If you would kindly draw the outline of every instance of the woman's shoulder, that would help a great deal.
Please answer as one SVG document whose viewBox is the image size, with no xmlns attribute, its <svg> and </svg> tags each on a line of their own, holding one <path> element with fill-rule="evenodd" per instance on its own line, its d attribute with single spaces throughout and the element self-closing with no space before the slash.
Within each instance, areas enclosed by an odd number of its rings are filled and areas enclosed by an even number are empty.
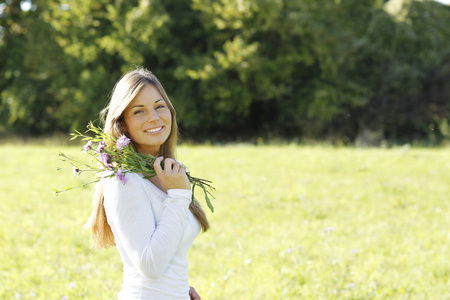
<svg viewBox="0 0 450 300">
<path fill-rule="evenodd" d="M 104 193 L 107 194 L 113 193 L 126 194 L 136 194 L 136 192 L 141 192 L 145 190 L 143 182 L 143 178 L 141 174 L 125 172 L 121 176 L 116 175 L 102 179 L 104 182 Z"/>
<path fill-rule="evenodd" d="M 156 202 L 161 203 L 169 196 L 159 189 L 149 181 L 140 173 L 135 173 L 125 172 L 123 178 L 119 178 L 118 175 L 103 179 L 105 180 L 103 192 L 105 199 L 115 199 L 118 201 L 143 201 L 152 203 Z"/>
</svg>

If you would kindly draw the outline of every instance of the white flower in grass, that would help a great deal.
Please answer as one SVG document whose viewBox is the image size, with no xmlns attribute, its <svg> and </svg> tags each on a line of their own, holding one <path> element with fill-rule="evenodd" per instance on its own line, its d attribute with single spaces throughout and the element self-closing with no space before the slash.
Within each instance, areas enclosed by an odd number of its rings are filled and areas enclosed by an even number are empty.
<svg viewBox="0 0 450 300">
<path fill-rule="evenodd" d="M 335 230 L 334 227 L 327 227 L 323 229 L 323 233 L 332 232 L 336 231 Z"/>
</svg>

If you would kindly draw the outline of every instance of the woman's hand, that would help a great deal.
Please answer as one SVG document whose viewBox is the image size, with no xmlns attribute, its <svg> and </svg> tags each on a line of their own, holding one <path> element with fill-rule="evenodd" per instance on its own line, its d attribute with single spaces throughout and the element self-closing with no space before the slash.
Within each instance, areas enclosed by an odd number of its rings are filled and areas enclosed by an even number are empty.
<svg viewBox="0 0 450 300">
<path fill-rule="evenodd" d="M 191 185 L 188 178 L 186 174 L 185 167 L 180 163 L 170 158 L 157 157 L 155 160 L 154 165 L 154 169 L 159 180 L 164 189 L 168 190 L 171 189 L 191 189 Z M 164 169 L 162 169 L 161 164 L 164 158 Z"/>
<path fill-rule="evenodd" d="M 189 295 L 191 300 L 200 300 L 201 298 L 194 288 L 191 286 L 190 285 Z"/>
</svg>

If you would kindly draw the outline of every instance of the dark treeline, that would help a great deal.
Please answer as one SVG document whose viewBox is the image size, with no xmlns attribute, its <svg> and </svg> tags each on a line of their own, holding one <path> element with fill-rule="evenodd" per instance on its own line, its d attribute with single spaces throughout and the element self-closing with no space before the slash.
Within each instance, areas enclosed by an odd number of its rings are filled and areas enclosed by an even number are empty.
<svg viewBox="0 0 450 300">
<path fill-rule="evenodd" d="M 339 140 L 350 143 L 359 138 L 409 142 L 415 140 L 437 143 L 450 138 L 450 7 L 431 1 L 335 0 L 138 0 L 131 1 L 89 0 L 58 1 L 54 0 L 0 1 L 0 133 L 37 134 L 82 130 L 87 122 L 98 118 L 98 112 L 105 106 L 114 83 L 125 72 L 137 65 L 147 67 L 160 78 L 177 109 L 182 136 L 186 138 L 222 140 L 271 137 Z"/>
</svg>

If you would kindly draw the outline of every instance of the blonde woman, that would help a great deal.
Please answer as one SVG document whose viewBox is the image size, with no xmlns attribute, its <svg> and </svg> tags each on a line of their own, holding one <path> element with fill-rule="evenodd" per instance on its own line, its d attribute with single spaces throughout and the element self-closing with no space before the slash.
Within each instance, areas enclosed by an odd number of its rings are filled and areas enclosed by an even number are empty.
<svg viewBox="0 0 450 300">
<path fill-rule="evenodd" d="M 209 226 L 206 216 L 199 204 L 191 201 L 191 187 L 183 165 L 175 159 L 175 149 L 177 142 L 177 133 L 176 112 L 158 79 L 149 71 L 141 68 L 124 75 L 115 86 L 109 104 L 101 114 L 105 122 L 104 130 L 110 132 L 117 138 L 123 134 L 127 135 L 136 151 L 158 157 L 153 164 L 157 175 L 147 181 L 141 174 L 126 173 L 125 184 L 119 180 L 112 178 L 102 180 L 95 187 L 93 212 L 86 226 L 91 229 L 93 245 L 98 249 L 116 246 L 123 262 L 123 280 L 122 289 L 118 295 L 118 299 L 135 300 L 153 299 L 162 300 L 184 300 L 201 299 L 194 288 L 189 286 L 187 251 L 201 229 L 208 230 Z M 160 165 L 164 160 L 164 168 Z"/>
</svg>

